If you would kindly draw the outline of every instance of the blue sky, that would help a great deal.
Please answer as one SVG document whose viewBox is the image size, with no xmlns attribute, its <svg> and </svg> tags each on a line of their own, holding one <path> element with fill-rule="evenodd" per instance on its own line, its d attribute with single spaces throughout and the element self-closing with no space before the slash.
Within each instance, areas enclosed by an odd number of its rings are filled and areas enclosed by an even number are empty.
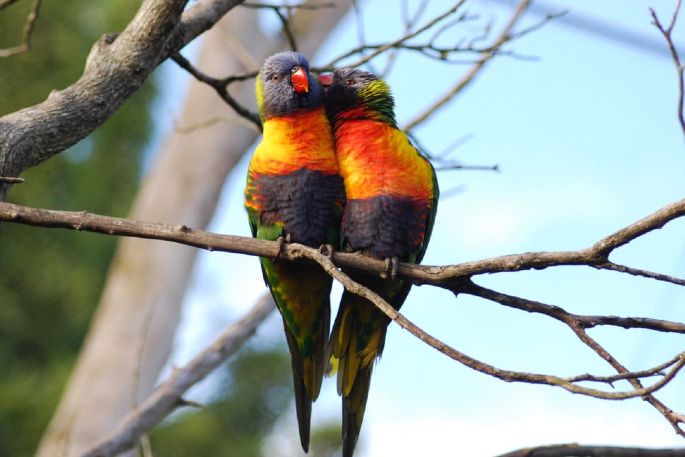
<svg viewBox="0 0 685 457">
<path fill-rule="evenodd" d="M 537 60 L 502 57 L 494 61 L 467 90 L 415 132 L 424 147 L 435 154 L 465 135 L 471 138 L 449 157 L 470 165 L 500 165 L 501 172 L 445 171 L 438 174 L 442 191 L 460 187 L 462 191 L 441 201 L 434 233 L 424 264 L 445 265 L 515 253 L 583 248 L 685 195 L 685 148 L 676 115 L 677 93 L 676 71 L 668 54 L 658 54 L 571 27 L 561 19 L 516 42 L 509 49 Z M 608 403 L 548 387 L 508 384 L 463 367 L 392 324 L 383 358 L 375 371 L 358 455 L 452 455 L 491 456 L 521 447 L 564 442 L 651 446 L 684 446 L 685 442 L 676 436 L 665 419 L 641 399 Z M 570 330 L 553 321 L 471 297 L 455 298 L 446 291 L 425 286 L 414 288 L 402 310 L 409 319 L 462 352 L 501 368 L 568 376 L 588 372 L 607 376 L 613 371 L 574 337 Z M 581 267 L 566 267 L 537 272 L 520 272 L 475 278 L 476 283 L 507 293 L 560 306 L 573 313 L 652 317 L 682 322 L 685 292 L 675 286 Z M 222 327 L 251 306 L 264 289 L 257 258 L 214 253 L 201 253 L 178 341 L 177 360 L 182 361 L 212 339 Z M 415 55 L 402 55 L 387 79 L 394 91 L 400 125 L 407 121 L 447 90 L 468 68 L 462 65 L 445 66 Z M 685 278 L 685 221 L 680 220 L 625 247 L 611 257 L 615 261 Z M 662 43 L 644 1 L 577 1 L 537 2 L 551 12 L 567 9 L 570 17 L 590 17 L 623 30 L 640 41 Z M 596 329 L 589 333 L 630 368 L 644 369 L 668 359 L 685 348 L 684 336 L 658 335 L 636 330 Z M 228 181 L 211 231 L 249 236 L 242 201 L 247 157 Z M 368 43 L 400 36 L 399 11 L 387 10 L 387 2 L 372 0 L 362 3 Z M 355 19 L 351 15 L 337 28 L 312 63 L 321 65 L 356 43 Z M 339 417 L 340 402 L 331 379 L 315 405 L 314 421 Z M 266 450 L 297 448 L 295 413 L 287 415 Z M 657 396 L 676 411 L 685 411 L 685 375 Z M 506 2 L 470 2 L 483 18 L 496 18 L 498 27 L 511 11 Z M 281 337 L 277 316 L 273 316 L 256 337 L 269 342 Z M 659 0 L 657 11 L 664 22 L 669 22 L 674 2 Z M 424 20 L 436 16 L 448 2 L 431 2 Z M 685 16 L 676 28 L 676 41 L 684 44 Z M 529 24 L 541 19 L 533 14 L 524 22 Z M 377 28 L 378 17 L 383 17 L 384 28 Z M 476 31 L 476 24 L 460 30 Z"/>
</svg>

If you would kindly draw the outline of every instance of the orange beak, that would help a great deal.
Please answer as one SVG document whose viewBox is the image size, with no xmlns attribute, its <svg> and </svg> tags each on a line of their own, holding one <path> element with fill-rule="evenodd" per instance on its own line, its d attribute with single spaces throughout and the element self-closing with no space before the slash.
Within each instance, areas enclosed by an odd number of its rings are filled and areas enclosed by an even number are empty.
<svg viewBox="0 0 685 457">
<path fill-rule="evenodd" d="M 326 74 L 324 75 L 320 75 L 319 79 L 320 83 L 324 86 L 328 86 L 332 85 L 333 81 L 333 79 L 331 75 L 330 74 Z"/>
<path fill-rule="evenodd" d="M 308 92 L 309 86 L 307 75 L 305 71 L 301 66 L 291 75 L 291 83 L 295 91 L 299 94 L 303 93 Z"/>
</svg>

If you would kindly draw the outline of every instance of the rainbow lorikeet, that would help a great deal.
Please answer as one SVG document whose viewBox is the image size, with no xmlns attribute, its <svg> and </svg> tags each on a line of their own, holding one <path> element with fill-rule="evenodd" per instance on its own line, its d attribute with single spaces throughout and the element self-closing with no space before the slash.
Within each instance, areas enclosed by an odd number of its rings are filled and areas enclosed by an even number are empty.
<svg viewBox="0 0 685 457">
<path fill-rule="evenodd" d="M 358 253 L 387 262 L 393 272 L 390 278 L 371 276 L 353 271 L 345 271 L 351 278 L 379 294 L 397 310 L 401 307 L 407 296 L 412 284 L 395 277 L 397 262 L 419 263 L 423 258 L 431 233 L 436 213 L 439 192 L 435 172 L 429 161 L 418 153 L 407 137 L 397 126 L 394 114 L 394 102 L 388 85 L 371 73 L 343 67 L 320 79 L 326 87 L 326 112 L 333 127 L 340 173 L 344 180 L 347 198 L 341 228 L 342 251 Z M 352 457 L 360 430 L 366 405 L 374 362 L 382 353 L 390 319 L 367 300 L 348 291 L 344 291 L 327 350 L 331 372 L 337 370 L 337 389 L 343 400 L 343 457 Z"/>
<path fill-rule="evenodd" d="M 290 241 L 317 248 L 323 245 L 339 245 L 339 230 L 345 197 L 343 182 L 338 173 L 332 131 L 323 107 L 324 90 L 309 71 L 308 61 L 301 53 L 281 52 L 268 58 L 260 70 L 256 83 L 257 104 L 263 125 L 263 137 L 250 162 L 245 193 L 245 203 L 253 236 L 260 239 Z M 312 402 L 318 398 L 326 365 L 325 351 L 330 327 L 330 294 L 332 278 L 318 266 L 261 257 L 262 272 L 283 319 L 286 338 L 291 355 L 297 415 L 301 445 L 308 452 Z"/>
</svg>

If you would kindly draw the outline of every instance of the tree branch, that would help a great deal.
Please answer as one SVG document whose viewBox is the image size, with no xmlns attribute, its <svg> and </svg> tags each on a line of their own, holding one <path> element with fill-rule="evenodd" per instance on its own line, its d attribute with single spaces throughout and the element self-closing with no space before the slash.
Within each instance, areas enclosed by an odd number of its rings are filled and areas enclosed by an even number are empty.
<svg viewBox="0 0 685 457">
<path fill-rule="evenodd" d="M 678 117 L 683 134 L 685 135 L 685 120 L 683 112 L 684 107 L 685 85 L 683 71 L 683 65 L 680 59 L 675 45 L 672 39 L 672 32 L 680 10 L 681 2 L 680 0 L 676 0 L 674 11 L 669 25 L 665 28 L 659 20 L 654 9 L 650 7 L 650 11 L 653 18 L 653 23 L 660 31 L 666 40 L 674 62 L 678 75 L 679 94 L 678 105 Z"/>
<path fill-rule="evenodd" d="M 634 328 L 639 328 L 659 331 L 685 334 L 685 324 L 655 319 L 630 317 L 624 318 L 613 316 L 582 316 L 569 313 L 559 306 L 554 306 L 505 294 L 481 286 L 469 281 L 464 283 L 459 288 L 454 290 L 455 293 L 462 293 L 483 298 L 518 310 L 545 315 L 570 326 L 576 326 L 580 329 L 586 329 L 604 325 L 620 327 L 625 329 Z"/>
<path fill-rule="evenodd" d="M 484 67 L 488 61 L 494 57 L 501 46 L 511 39 L 510 32 L 516 24 L 525 10 L 529 5 L 531 0 L 523 0 L 519 4 L 509 21 L 491 47 L 492 51 L 487 51 L 455 85 L 442 97 L 434 103 L 422 113 L 409 122 L 402 130 L 409 131 L 425 121 L 437 110 L 452 99 L 471 82 L 475 77 Z"/>
<path fill-rule="evenodd" d="M 316 250 L 299 245 L 293 245 L 295 258 L 307 258 L 315 261 L 320 264 L 325 271 L 344 286 L 347 290 L 363 297 L 370 301 L 392 320 L 422 341 L 458 362 L 472 369 L 508 382 L 521 382 L 557 386 L 574 393 L 610 400 L 620 400 L 648 395 L 666 385 L 682 368 L 685 364 L 685 352 L 680 353 L 673 359 L 678 361 L 663 379 L 646 389 L 641 387 L 631 391 L 621 392 L 606 392 L 580 386 L 569 380 L 558 376 L 511 371 L 500 369 L 475 359 L 453 348 L 425 332 L 407 319 L 378 295 L 369 289 L 358 284 L 337 268 L 331 259 Z M 633 379 L 637 374 L 631 373 L 627 379 Z M 470 286 L 465 286 L 466 291 Z"/>
<path fill-rule="evenodd" d="M 248 120 L 257 127 L 258 132 L 262 132 L 262 124 L 259 115 L 250 111 L 237 102 L 229 93 L 227 89 L 227 84 L 226 80 L 219 80 L 204 74 L 198 70 L 184 57 L 177 52 L 172 58 L 176 63 L 187 71 L 198 80 L 214 88 L 218 95 L 241 116 Z M 234 77 L 231 81 L 239 80 Z"/>
<path fill-rule="evenodd" d="M 374 52 L 348 66 L 356 67 L 368 62 L 375 57 L 388 50 L 392 49 L 414 37 L 428 30 L 446 18 L 456 13 L 467 0 L 460 0 L 451 8 L 413 32 L 408 33 L 401 37 L 389 43 L 377 47 Z M 338 63 L 347 58 L 364 51 L 364 46 L 360 46 L 345 53 L 337 57 L 328 63 L 324 68 L 328 69 L 334 68 Z"/>
<path fill-rule="evenodd" d="M 681 353 L 675 366 L 658 382 L 648 388 L 639 387 L 627 392 L 605 392 L 578 386 L 572 378 L 509 371 L 494 367 L 474 359 L 446 345 L 415 326 L 374 293 L 350 280 L 336 266 L 354 268 L 374 274 L 380 274 L 386 271 L 385 263 L 362 256 L 336 252 L 332 260 L 315 249 L 292 243 L 280 248 L 278 243 L 251 238 L 214 234 L 181 226 L 146 222 L 81 213 L 43 210 L 0 202 L 0 220 L 53 228 L 64 228 L 110 234 L 172 241 L 205 249 L 293 260 L 308 259 L 319 263 L 327 272 L 351 291 L 362 295 L 370 300 L 392 319 L 423 341 L 463 364 L 479 371 L 509 382 L 524 382 L 559 386 L 572 392 L 607 399 L 621 399 L 647 395 L 669 382 L 685 363 L 685 358 Z M 600 353 L 601 347 L 584 336 L 584 329 L 599 325 L 612 325 L 627 328 L 645 328 L 666 332 L 685 333 L 685 324 L 642 318 L 621 318 L 609 316 L 579 316 L 568 313 L 561 308 L 506 295 L 483 288 L 470 281 L 470 276 L 495 272 L 547 267 L 553 265 L 570 264 L 579 265 L 597 260 L 597 253 L 592 249 L 574 252 L 521 254 L 445 267 L 427 267 L 402 263 L 399 273 L 402 277 L 422 283 L 428 283 L 447 288 L 456 294 L 465 293 L 480 296 L 514 308 L 543 314 L 564 322 L 576 331 L 579 337 Z M 614 247 L 626 244 L 616 234 L 627 237 L 648 233 L 648 223 L 664 225 L 666 214 L 675 219 L 680 211 L 685 212 L 685 200 L 667 207 L 597 243 L 603 256 L 609 255 L 606 246 Z M 426 273 L 441 269 L 440 276 L 426 277 Z M 623 372 L 627 379 L 642 375 Z M 653 376 L 656 368 L 643 376 Z M 468 274 L 463 273 L 463 265 L 467 265 Z M 606 354 L 600 354 L 607 360 Z"/>
<path fill-rule="evenodd" d="M 675 448 L 669 449 L 641 448 L 605 446 L 585 446 L 572 443 L 526 448 L 504 454 L 497 457 L 685 457 L 685 449 L 679 449 Z"/>
<path fill-rule="evenodd" d="M 178 369 L 145 400 L 120 421 L 108 436 L 83 455 L 83 457 L 103 457 L 114 456 L 133 447 L 140 436 L 150 430 L 170 413 L 180 406 L 185 406 L 191 403 L 183 400 L 182 396 L 190 387 L 199 381 L 242 347 L 245 341 L 254 334 L 257 328 L 275 308 L 271 295 L 265 294 L 245 317 L 225 330 L 219 338 L 182 368 Z"/>
<path fill-rule="evenodd" d="M 95 130 L 117 110 L 142 84 L 157 66 L 215 23 L 228 11 L 243 0 L 199 0 L 184 12 L 187 0 L 145 0 L 134 18 L 120 35 L 104 35 L 93 47 L 87 59 L 83 75 L 72 85 L 60 91 L 53 91 L 45 101 L 37 105 L 0 117 L 0 176 L 15 177 L 23 171 L 40 163 L 68 148 Z M 10 184 L 0 182 L 0 200 L 4 200 Z"/>
<path fill-rule="evenodd" d="M 671 410 L 651 394 L 671 381 L 685 364 L 685 352 L 669 361 L 647 370 L 632 372 L 623 366 L 584 330 L 599 325 L 607 325 L 625 328 L 638 328 L 685 334 L 685 324 L 646 318 L 603 316 L 582 316 L 571 314 L 558 307 L 504 294 L 476 285 L 470 278 L 477 275 L 528 269 L 540 269 L 561 265 L 585 265 L 607 270 L 608 257 L 614 250 L 643 235 L 661 227 L 669 221 L 685 215 L 685 199 L 671 204 L 640 220 L 602 239 L 589 248 L 577 251 L 528 253 L 441 267 L 400 264 L 398 275 L 420 284 L 428 283 L 451 290 L 455 295 L 462 293 L 478 296 L 520 310 L 542 314 L 561 321 L 574 331 L 577 337 L 611 365 L 619 373 L 620 378 L 586 375 L 565 378 L 551 375 L 511 371 L 498 368 L 470 357 L 438 340 L 413 324 L 376 294 L 356 283 L 338 269 L 339 266 L 358 269 L 373 274 L 382 274 L 387 269 L 384 262 L 357 255 L 335 252 L 331 259 L 315 249 L 296 244 L 281 246 L 275 242 L 228 235 L 218 235 L 182 226 L 176 226 L 81 213 L 37 209 L 0 202 L 0 220 L 51 228 L 63 228 L 170 241 L 206 249 L 293 260 L 308 259 L 318 263 L 347 289 L 370 300 L 390 318 L 421 340 L 460 363 L 473 369 L 508 382 L 520 382 L 557 386 L 574 393 L 610 400 L 642 397 L 666 417 L 678 434 L 685 435 L 679 424 L 684 422 L 685 416 Z M 625 379 L 634 386 L 630 391 L 610 392 L 588 388 L 578 384 L 589 379 L 611 385 L 616 379 Z M 670 370 L 657 382 L 648 387 L 643 386 L 639 379 L 653 376 L 670 366 Z M 653 279 L 684 285 L 682 279 L 667 277 L 656 277 L 655 273 Z"/>
<path fill-rule="evenodd" d="M 25 182 L 25 178 L 15 177 L 6 177 L 0 176 L 0 183 L 7 183 L 16 184 Z"/>
<path fill-rule="evenodd" d="M 12 4 L 20 0 L 1 0 L 0 3 L 0 10 L 4 9 Z"/>
<path fill-rule="evenodd" d="M 463 292 L 464 280 L 477 275 L 526 270 L 540 270 L 557 266 L 590 266 L 594 268 L 618 271 L 607 259 L 614 250 L 645 234 L 662 227 L 670 221 L 685 216 L 685 199 L 667 205 L 646 217 L 604 238 L 588 248 L 575 251 L 537 252 L 510 255 L 446 266 L 429 266 L 401 263 L 398 270 L 399 276 L 418 284 L 430 284 L 447 289 L 457 294 Z M 230 235 L 219 235 L 183 226 L 172 226 L 168 224 L 148 222 L 98 215 L 86 212 L 71 212 L 40 209 L 0 202 L 0 221 L 12 222 L 42 227 L 89 231 L 103 234 L 165 240 L 213 251 L 221 251 L 268 257 L 280 257 L 293 260 L 297 257 L 293 254 L 294 244 L 285 246 L 280 252 L 276 242 Z M 383 261 L 347 253 L 335 252 L 332 259 L 337 266 L 353 268 L 369 274 L 380 275 L 388 269 Z M 685 285 L 685 279 L 649 272 L 640 276 L 678 285 Z M 595 317 L 588 317 L 587 324 L 626 326 L 628 322 L 607 318 L 598 322 Z M 660 326 L 654 319 L 647 325 L 643 320 L 639 325 Z M 664 327 L 659 327 L 664 331 L 672 331 Z M 633 270 L 624 272 L 631 274 Z"/>
<path fill-rule="evenodd" d="M 0 49 L 0 57 L 7 57 L 19 53 L 27 51 L 31 49 L 31 40 L 34 27 L 39 15 L 42 0 L 34 0 L 24 25 L 22 36 L 22 42 L 20 45 L 10 48 L 4 49 Z M 14 0 L 5 0 L 4 2 L 0 2 L 0 10 L 14 2 Z"/>
<path fill-rule="evenodd" d="M 446 266 L 429 266 L 401 263 L 398 270 L 399 276 L 418 284 L 430 284 L 460 293 L 465 283 L 464 279 L 479 275 L 526 270 L 540 270 L 556 266 L 590 266 L 598 269 L 615 270 L 606 260 L 612 251 L 647 233 L 660 228 L 670 221 L 685 216 L 685 199 L 667 205 L 646 217 L 602 239 L 589 248 L 575 251 L 537 252 L 510 255 Z M 148 222 L 98 215 L 86 212 L 71 212 L 40 209 L 0 202 L 0 221 L 12 222 L 49 228 L 59 228 L 88 231 L 112 235 L 165 240 L 213 251 L 221 251 L 268 257 L 280 257 L 292 260 L 296 258 L 292 252 L 295 245 L 288 245 L 279 253 L 278 243 L 274 242 L 230 235 L 219 235 L 183 226 L 172 226 L 168 224 Z M 332 257 L 336 265 L 355 269 L 369 274 L 380 275 L 388 268 L 383 261 L 347 253 L 335 252 Z M 685 285 L 685 279 L 651 273 L 650 278 L 678 285 Z M 609 325 L 604 321 L 593 325 Z M 627 324 L 622 321 L 619 327 Z"/>
</svg>

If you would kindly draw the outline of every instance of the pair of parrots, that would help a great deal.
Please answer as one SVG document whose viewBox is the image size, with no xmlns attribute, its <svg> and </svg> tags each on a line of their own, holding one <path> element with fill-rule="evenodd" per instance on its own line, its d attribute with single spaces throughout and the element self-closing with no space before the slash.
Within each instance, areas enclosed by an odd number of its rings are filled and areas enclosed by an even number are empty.
<svg viewBox="0 0 685 457">
<path fill-rule="evenodd" d="M 433 167 L 412 145 L 395 121 L 393 99 L 387 84 L 372 74 L 361 70 L 342 68 L 320 78 L 325 88 L 310 74 L 308 60 L 297 52 L 282 52 L 267 58 L 257 77 L 256 88 L 257 103 L 263 126 L 263 137 L 250 162 L 245 193 L 245 201 L 253 236 L 261 239 L 290 241 L 317 248 L 323 245 L 387 261 L 391 270 L 400 262 L 418 263 L 422 260 L 432 229 L 437 207 L 438 187 Z M 281 314 L 292 361 L 297 416 L 302 447 L 308 452 L 312 402 L 318 398 L 324 373 L 338 370 L 337 387 L 343 398 L 343 456 L 353 456 L 366 405 L 374 362 L 381 354 L 390 320 L 369 301 L 345 290 L 333 328 L 329 338 L 331 277 L 316 265 L 261 258 L 263 275 Z M 398 310 L 408 295 L 411 283 L 391 275 L 387 279 L 351 271 L 345 271 L 352 279 L 376 292 Z"/>
</svg>

